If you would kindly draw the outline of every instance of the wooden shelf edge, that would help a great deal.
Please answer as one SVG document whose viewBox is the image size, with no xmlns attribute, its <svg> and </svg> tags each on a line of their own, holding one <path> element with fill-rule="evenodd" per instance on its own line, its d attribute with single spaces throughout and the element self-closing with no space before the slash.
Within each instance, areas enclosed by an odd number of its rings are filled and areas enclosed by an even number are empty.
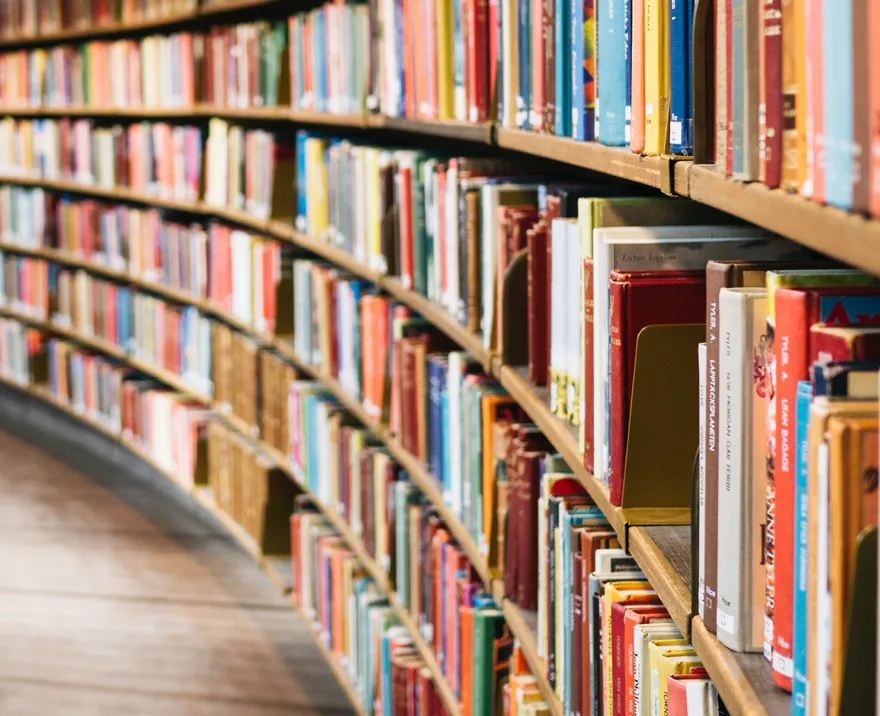
<svg viewBox="0 0 880 716">
<path fill-rule="evenodd" d="M 519 608 L 514 602 L 504 599 L 501 605 L 505 619 L 513 634 L 519 643 L 537 685 L 549 707 L 551 713 L 555 716 L 563 716 L 564 709 L 555 692 L 551 687 L 545 675 L 545 662 L 538 654 L 536 637 L 523 617 Z"/>
<path fill-rule="evenodd" d="M 701 659 L 731 716 L 788 716 L 791 712 L 790 695 L 784 693 L 773 683 L 769 665 L 761 654 L 740 654 L 732 651 L 718 641 L 714 634 L 708 631 L 700 617 L 696 616 L 693 620 L 691 630 L 693 647 Z M 743 667 L 744 663 L 751 665 L 762 674 L 760 687 L 762 691 L 756 691 L 756 683 L 745 672 Z"/>
<path fill-rule="evenodd" d="M 644 528 L 632 525 L 629 529 L 629 553 L 635 558 L 651 585 L 655 590 L 678 628 L 686 639 L 690 639 L 691 623 L 691 596 L 690 592 L 674 570 L 666 557 Z"/>
</svg>

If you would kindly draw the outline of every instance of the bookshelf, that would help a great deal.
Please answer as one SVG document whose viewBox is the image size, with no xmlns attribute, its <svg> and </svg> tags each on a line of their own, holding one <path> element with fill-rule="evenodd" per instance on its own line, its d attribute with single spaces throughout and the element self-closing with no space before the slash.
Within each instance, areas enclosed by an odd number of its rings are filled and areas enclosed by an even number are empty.
<svg viewBox="0 0 880 716">
<path fill-rule="evenodd" d="M 464 142 L 502 154 L 513 152 L 641 184 L 672 196 L 689 198 L 789 238 L 847 264 L 880 274 L 880 222 L 755 183 L 743 183 L 726 177 L 711 164 L 697 164 L 689 158 L 667 156 L 643 157 L 620 148 L 504 127 L 491 122 L 475 124 L 454 121 L 420 120 L 376 114 L 333 114 L 280 107 L 240 109 L 200 105 L 185 108 L 3 107 L 3 116 L 27 118 L 59 117 L 195 120 L 214 117 L 275 125 L 279 123 L 399 137 Z M 546 389 L 532 386 L 523 367 L 505 364 L 501 356 L 485 350 L 481 336 L 467 330 L 449 313 L 393 277 L 382 275 L 324 240 L 304 234 L 281 220 L 260 220 L 242 211 L 77 183 L 9 175 L 0 177 L 0 183 L 41 188 L 104 200 L 167 209 L 231 223 L 299 247 L 355 275 L 368 280 L 415 311 L 476 358 L 529 415 L 573 469 L 662 598 L 683 634 L 690 638 L 732 713 L 781 714 L 790 711 L 789 698 L 776 688 L 760 655 L 738 655 L 721 645 L 694 614 L 691 578 L 691 537 L 689 525 L 640 526 L 628 524 L 626 515 L 611 503 L 608 489 L 583 468 L 575 429 L 551 413 Z M 124 272 L 54 250 L 0 243 L 2 251 L 45 259 L 119 281 L 196 308 L 273 349 L 304 374 L 324 385 L 406 470 L 437 511 L 471 561 L 485 586 L 496 596 L 554 714 L 562 714 L 562 707 L 543 675 L 542 661 L 537 652 L 534 616 L 504 597 L 475 541 L 457 516 L 448 508 L 427 465 L 404 448 L 398 438 L 369 416 L 361 404 L 346 392 L 337 380 L 299 359 L 288 342 L 258 332 L 213 304 L 175 289 L 134 278 Z M 224 14 L 280 6 L 277 0 L 244 0 L 200 7 L 196 11 L 112 26 L 89 28 L 0 42 L 0 51 L 184 27 L 223 19 Z M 5 308 L 0 314 L 43 328 L 126 363 L 199 402 L 212 406 L 212 400 L 193 391 L 174 375 L 135 360 L 118 347 Z M 389 589 L 389 602 L 415 638 L 416 646 L 434 676 L 447 711 L 456 715 L 458 706 L 430 648 L 420 634 L 416 622 Z M 318 504 L 379 585 L 387 586 L 381 571 L 336 511 Z M 262 560 L 258 549 L 233 521 L 218 515 L 249 553 Z M 262 447 L 295 480 L 284 456 L 264 443 Z M 341 683 L 350 690 L 346 676 L 316 634 Z M 242 434 L 250 434 L 250 427 L 228 414 L 221 417 Z M 221 512 L 201 489 L 195 497 L 215 514 Z M 282 582 L 278 565 L 265 565 Z M 41 390 L 33 395 L 52 402 L 53 398 Z"/>
</svg>

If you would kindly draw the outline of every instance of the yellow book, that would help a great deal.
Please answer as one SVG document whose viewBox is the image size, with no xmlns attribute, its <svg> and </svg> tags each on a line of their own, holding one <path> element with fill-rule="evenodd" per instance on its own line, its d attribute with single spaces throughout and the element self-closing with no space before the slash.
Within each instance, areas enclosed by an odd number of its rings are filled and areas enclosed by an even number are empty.
<svg viewBox="0 0 880 716">
<path fill-rule="evenodd" d="M 516 409 L 516 401 L 506 394 L 489 394 L 481 396 L 482 452 L 481 478 L 482 500 L 482 528 L 480 550 L 488 559 L 490 569 L 494 574 L 498 572 L 497 535 L 497 494 L 495 457 L 492 444 L 495 424 L 509 423 Z"/>
<path fill-rule="evenodd" d="M 518 39 L 518 29 L 517 4 L 516 0 L 502 0 L 502 36 L 501 40 L 503 64 L 502 83 L 501 91 L 503 98 L 504 116 L 498 117 L 498 121 L 505 127 L 517 127 L 517 110 L 522 108 L 517 107 L 517 98 L 519 86 Z M 497 106 L 497 98 L 489 97 L 491 106 Z"/>
<path fill-rule="evenodd" d="M 381 243 L 380 177 L 380 171 L 381 165 L 379 149 L 371 147 L 365 150 L 367 190 L 366 202 L 367 206 L 367 259 L 370 267 L 376 270 L 381 270 L 383 259 Z"/>
<path fill-rule="evenodd" d="M 437 36 L 436 40 L 437 54 L 437 63 L 438 119 L 454 119 L 454 82 L 453 59 L 453 31 L 452 3 L 441 1 L 436 3 L 436 24 Z"/>
<path fill-rule="evenodd" d="M 658 709 L 660 693 L 660 686 L 657 679 L 658 675 L 658 662 L 661 655 L 667 652 L 693 652 L 692 647 L 687 640 L 681 637 L 652 639 L 647 645 L 648 653 L 647 666 L 648 670 L 643 681 L 642 687 L 647 697 L 648 711 L 649 716 L 658 716 Z"/>
<path fill-rule="evenodd" d="M 306 160 L 307 214 L 307 233 L 313 238 L 323 238 L 329 227 L 329 209 L 327 195 L 327 171 L 325 159 L 325 141 L 319 138 L 309 137 L 305 143 Z"/>
<path fill-rule="evenodd" d="M 668 712 L 668 677 L 675 674 L 687 674 L 694 668 L 702 666 L 702 662 L 693 649 L 688 645 L 681 648 L 674 647 L 662 649 L 656 648 L 656 662 L 652 664 L 651 681 L 652 699 L 651 704 L 654 716 L 666 716 Z"/>
<path fill-rule="evenodd" d="M 632 600 L 657 594 L 648 581 L 644 580 L 631 580 L 633 581 L 609 582 L 605 585 L 603 597 L 603 623 L 602 640 L 604 679 L 604 690 L 607 713 L 611 714 L 615 710 L 613 701 L 615 691 L 613 685 L 614 646 L 612 638 L 612 603 Z"/>
<path fill-rule="evenodd" d="M 660 155 L 667 152 L 670 92 L 667 0 L 644 0 L 644 11 L 645 29 L 644 33 L 645 131 L 645 155 Z"/>
</svg>

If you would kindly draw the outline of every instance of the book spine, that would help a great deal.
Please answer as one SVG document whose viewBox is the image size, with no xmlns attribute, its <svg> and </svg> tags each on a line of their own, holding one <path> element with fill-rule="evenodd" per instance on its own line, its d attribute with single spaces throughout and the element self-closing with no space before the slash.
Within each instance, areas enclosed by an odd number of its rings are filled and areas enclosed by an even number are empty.
<svg viewBox="0 0 880 716">
<path fill-rule="evenodd" d="M 528 127 L 534 131 L 542 131 L 544 122 L 544 70 L 545 52 L 544 41 L 545 35 L 543 21 L 543 10 L 545 0 L 528 0 L 530 5 L 531 41 L 530 55 L 531 93 L 528 108 L 529 112 Z"/>
<path fill-rule="evenodd" d="M 807 67 L 809 127 L 810 146 L 808 150 L 808 160 L 810 179 L 803 192 L 819 203 L 825 202 L 825 128 L 824 105 L 825 92 L 824 86 L 823 17 L 825 0 L 806 0 L 805 4 L 808 63 Z"/>
<path fill-rule="evenodd" d="M 753 628 L 753 613 L 760 610 L 760 602 L 752 603 L 756 537 L 752 519 L 754 495 L 762 496 L 760 474 L 764 470 L 763 445 L 752 442 L 756 398 L 752 390 L 753 365 L 756 343 L 755 329 L 763 330 L 762 318 L 766 313 L 765 298 L 734 292 L 722 291 L 719 303 L 720 319 L 719 331 L 720 351 L 719 371 L 720 389 L 718 394 L 722 437 L 719 453 L 718 561 L 726 567 L 717 574 L 717 633 L 720 641 L 735 651 L 760 651 L 762 647 L 762 630 Z M 757 422 L 762 427 L 764 421 L 759 418 Z M 759 550 L 758 568 L 761 563 Z"/>
<path fill-rule="evenodd" d="M 625 128 L 626 92 L 624 75 L 626 70 L 625 51 L 625 10 L 626 0 L 609 1 L 598 2 L 597 42 L 592 44 L 597 45 L 596 76 L 601 76 L 603 80 L 598 86 L 596 131 L 596 137 L 601 143 L 612 146 L 621 146 L 625 144 L 626 132 Z"/>
<path fill-rule="evenodd" d="M 772 666 L 774 679 L 779 686 L 790 691 L 792 671 L 793 568 L 794 556 L 793 534 L 794 524 L 794 470 L 795 448 L 793 431 L 797 381 L 806 377 L 808 366 L 809 334 L 808 294 L 794 291 L 777 291 L 775 297 L 774 344 L 777 356 L 773 371 L 774 394 L 768 409 L 776 424 L 768 429 L 772 436 L 772 452 L 768 452 L 767 500 L 766 593 L 766 617 L 772 620 Z"/>
<path fill-rule="evenodd" d="M 631 44 L 632 64 L 631 91 L 631 129 L 630 148 L 632 152 L 639 154 L 644 153 L 645 139 L 645 75 L 644 12 L 646 0 L 632 0 L 632 40 Z"/>
<path fill-rule="evenodd" d="M 542 23 L 544 56 L 543 57 L 543 119 L 542 126 L 545 133 L 554 134 L 556 124 L 555 115 L 556 109 L 556 82 L 555 75 L 557 47 L 555 33 L 556 23 L 555 16 L 556 4 L 555 0 L 543 0 L 542 11 Z"/>
<path fill-rule="evenodd" d="M 798 45 L 797 25 L 799 16 L 802 12 L 802 3 L 795 0 L 782 0 L 782 105 L 783 109 L 782 124 L 782 149 L 781 186 L 788 191 L 798 191 L 798 155 L 797 106 L 799 102 L 803 101 L 802 88 L 798 86 L 798 68 L 799 57 L 803 51 Z"/>
<path fill-rule="evenodd" d="M 585 110 L 586 105 L 585 94 L 585 83 L 579 80 L 585 76 L 585 44 L 584 39 L 585 3 L 581 0 L 571 0 L 571 20 L 570 24 L 571 42 L 571 104 L 572 114 L 571 137 L 577 140 L 586 140 Z"/>
<path fill-rule="evenodd" d="M 703 341 L 698 348 L 699 396 L 699 434 L 698 497 L 698 553 L 697 562 L 698 592 L 697 596 L 698 612 L 702 617 L 704 612 L 705 592 L 705 547 L 706 493 L 706 437 L 707 389 L 707 344 Z"/>
<path fill-rule="evenodd" d="M 586 579 L 584 572 L 585 561 L 582 553 L 574 553 L 572 557 L 571 604 L 571 614 L 569 638 L 570 650 L 570 669 L 571 677 L 568 692 L 569 696 L 568 701 L 570 705 L 568 712 L 571 716 L 585 716 L 582 710 L 583 696 L 583 682 L 582 678 L 584 657 L 583 632 L 582 626 L 584 615 L 584 595 L 582 586 Z"/>
<path fill-rule="evenodd" d="M 570 4 L 573 0 L 555 0 L 555 12 L 554 16 L 555 26 L 554 36 L 555 42 L 555 69 L 554 73 L 555 93 L 554 131 L 557 136 L 571 136 L 571 92 L 570 88 L 572 83 L 571 68 L 571 34 L 569 30 L 569 25 L 571 17 Z"/>
<path fill-rule="evenodd" d="M 700 573 L 704 588 L 704 599 L 700 614 L 709 632 L 716 633 L 717 544 L 718 516 L 718 481 L 719 477 L 718 426 L 719 417 L 718 406 L 718 380 L 720 352 L 718 335 L 719 325 L 718 303 L 722 287 L 728 283 L 728 269 L 722 264 L 710 264 L 707 270 L 706 326 L 707 362 L 706 378 L 705 491 L 705 519 L 701 522 L 700 567 Z"/>
<path fill-rule="evenodd" d="M 852 38 L 853 0 L 823 0 L 823 32 L 822 53 L 825 153 L 824 199 L 827 203 L 845 209 L 851 209 L 853 205 L 853 183 L 854 69 Z"/>
<path fill-rule="evenodd" d="M 792 642 L 793 656 L 792 700 L 792 716 L 806 716 L 808 695 L 807 662 L 809 631 L 807 621 L 809 571 L 807 567 L 809 559 L 808 551 L 809 531 L 809 412 L 812 399 L 812 387 L 809 381 L 798 382 L 796 409 L 796 435 L 795 534 L 796 559 L 794 563 L 793 628 Z"/>
<path fill-rule="evenodd" d="M 853 111 L 853 129 L 852 210 L 862 213 L 868 213 L 870 206 L 870 161 L 871 141 L 870 127 L 871 123 L 869 96 L 870 92 L 869 65 L 869 0 L 852 0 L 852 20 L 851 31 L 852 35 L 854 104 Z M 802 95 L 798 101 L 798 108 L 803 100 Z"/>
<path fill-rule="evenodd" d="M 609 480 L 612 505 L 620 505 L 622 500 L 626 438 L 626 416 L 628 412 L 627 367 L 627 327 L 628 309 L 625 304 L 628 297 L 628 283 L 612 280 L 610 284 L 609 316 L 610 322 L 609 340 L 610 344 L 610 384 L 608 403 L 612 406 L 608 445 L 610 458 Z"/>
<path fill-rule="evenodd" d="M 624 0 L 623 4 L 624 20 L 624 36 L 623 40 L 624 62 L 624 86 L 625 104 L 624 113 L 625 125 L 624 130 L 625 134 L 624 141 L 625 145 L 629 145 L 631 141 L 632 123 L 632 96 L 633 62 L 632 50 L 633 34 L 633 0 Z"/>
<path fill-rule="evenodd" d="M 548 280 L 547 251 L 547 233 L 543 230 L 531 231 L 528 240 L 528 295 L 529 373 L 530 382 L 540 386 L 547 385 L 549 343 L 545 318 L 547 314 L 545 286 Z"/>
<path fill-rule="evenodd" d="M 869 48 L 867 64 L 868 70 L 868 108 L 870 120 L 869 131 L 869 146 L 862 149 L 869 154 L 868 180 L 869 184 L 869 210 L 872 216 L 880 218 L 880 5 L 871 2 L 868 7 L 868 20 L 866 24 L 869 29 L 869 35 L 868 44 Z"/>
<path fill-rule="evenodd" d="M 644 38 L 645 76 L 645 143 L 644 154 L 649 155 L 659 155 L 665 153 L 667 146 L 669 111 L 669 69 L 668 18 L 667 3 L 663 0 L 644 0 L 645 32 Z"/>
<path fill-rule="evenodd" d="M 518 81 L 516 91 L 515 126 L 525 130 L 531 128 L 530 119 L 532 68 L 532 55 L 533 49 L 531 43 L 533 32 L 531 26 L 533 0 L 517 0 L 515 4 L 517 15 L 517 52 L 515 58 L 518 64 Z"/>
<path fill-rule="evenodd" d="M 689 156 L 693 152 L 692 109 L 691 100 L 692 82 L 691 59 L 691 36 L 692 28 L 691 3 L 686 0 L 670 0 L 669 19 L 669 45 L 670 67 L 670 106 L 669 139 L 670 151 L 674 154 Z"/>
<path fill-rule="evenodd" d="M 735 120 L 733 106 L 733 85 L 734 81 L 733 68 L 733 36 L 734 32 L 733 5 L 735 0 L 717 0 L 717 4 L 723 5 L 724 23 L 724 33 L 723 37 L 725 60 L 724 70 L 725 106 L 724 115 L 726 119 L 726 137 L 725 144 L 727 151 L 724 161 L 725 171 L 728 176 L 733 175 L 733 136 Z"/>
</svg>

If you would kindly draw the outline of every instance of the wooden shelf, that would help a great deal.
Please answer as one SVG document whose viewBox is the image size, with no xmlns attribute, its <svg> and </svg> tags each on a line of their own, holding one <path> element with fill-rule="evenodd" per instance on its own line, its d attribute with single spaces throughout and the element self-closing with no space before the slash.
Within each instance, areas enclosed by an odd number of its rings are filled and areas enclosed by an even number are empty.
<svg viewBox="0 0 880 716">
<path fill-rule="evenodd" d="M 421 295 L 404 288 L 397 279 L 377 274 L 334 245 L 301 234 L 282 221 L 263 222 L 232 210 L 175 202 L 189 210 L 229 220 L 302 247 L 386 289 L 390 294 L 417 311 L 479 359 L 541 428 L 609 519 L 660 595 L 680 629 L 691 638 L 732 713 L 781 713 L 778 701 L 788 703 L 790 698 L 774 687 L 763 691 L 762 679 L 772 684 L 771 672 L 761 656 L 732 654 L 691 617 L 690 527 L 641 527 L 624 525 L 619 510 L 610 503 L 608 488 L 583 468 L 575 427 L 551 414 L 547 392 L 528 383 L 526 369 L 504 365 L 484 348 L 480 337 L 469 332 L 450 315 Z M 438 479 L 385 428 L 370 417 L 360 403 L 347 394 L 338 381 L 297 357 L 290 342 L 259 333 L 218 308 L 175 290 L 125 277 L 123 273 L 76 258 L 60 257 L 56 251 L 1 244 L 0 248 L 61 261 L 68 259 L 73 264 L 109 277 L 117 277 L 179 302 L 188 303 L 228 323 L 276 351 L 305 374 L 322 383 L 383 444 L 427 497 L 472 563 L 485 586 L 492 589 L 497 598 L 504 596 L 471 534 L 443 500 Z M 126 361 L 198 401 L 212 406 L 211 400 L 196 393 L 173 374 L 136 361 L 119 348 L 102 340 L 79 336 L 74 332 L 6 308 L 1 313 L 48 329 L 91 348 Z M 527 617 L 512 601 L 499 599 L 515 637 L 521 642 L 533 672 L 543 674 L 543 665 L 537 654 L 536 637 Z M 741 683 L 754 683 L 766 704 L 764 710 L 752 711 L 754 694 L 737 686 Z M 160 204 L 154 198 L 100 190 L 111 197 Z M 222 418 L 244 434 L 253 434 L 251 428 L 232 416 L 220 414 Z M 276 454 L 276 459 L 289 474 L 289 465 Z M 539 687 L 550 691 L 545 679 L 538 678 Z M 54 185 L 58 182 L 33 182 L 38 185 Z M 558 701 L 550 706 L 557 713 Z"/>
</svg>

